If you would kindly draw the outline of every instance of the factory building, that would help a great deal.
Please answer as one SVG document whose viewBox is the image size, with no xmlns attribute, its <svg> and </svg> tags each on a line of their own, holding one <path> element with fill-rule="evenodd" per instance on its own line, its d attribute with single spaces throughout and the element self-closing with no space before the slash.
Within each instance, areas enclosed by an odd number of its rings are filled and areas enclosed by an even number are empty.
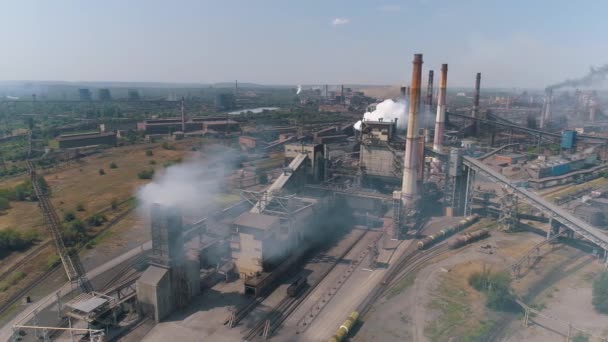
<svg viewBox="0 0 608 342">
<path fill-rule="evenodd" d="M 101 101 L 111 101 L 112 99 L 111 95 L 110 90 L 106 88 L 103 88 L 98 90 L 98 99 Z"/>
<path fill-rule="evenodd" d="M 555 157 L 551 158 L 541 157 L 541 158 L 526 164 L 526 170 L 531 177 L 535 179 L 539 179 L 559 176 L 583 169 L 590 166 L 596 165 L 597 161 L 597 153 L 587 153 L 585 154 L 579 154 L 573 155 L 567 158 L 563 157 Z"/>
<path fill-rule="evenodd" d="M 82 88 L 78 90 L 78 92 L 80 101 L 91 101 L 92 99 L 91 93 L 89 89 L 87 88 Z"/>
<path fill-rule="evenodd" d="M 194 117 L 187 120 L 180 118 L 172 118 L 150 119 L 137 123 L 137 129 L 141 131 L 145 131 L 145 134 L 151 135 L 162 134 L 170 134 L 174 132 L 181 132 L 184 127 L 186 133 L 199 132 L 202 134 L 206 134 L 229 133 L 240 132 L 240 126 L 238 122 L 228 119 L 224 116 L 211 116 L 209 117 Z"/>
<path fill-rule="evenodd" d="M 362 175 L 366 178 L 375 178 L 390 181 L 394 183 L 400 181 L 403 173 L 403 159 L 404 141 L 396 136 L 396 122 L 374 121 L 362 121 L 360 137 L 361 142 L 359 160 L 359 165 Z"/>
<path fill-rule="evenodd" d="M 200 263 L 197 251 L 186 252 L 184 248 L 183 227 L 181 213 L 177 209 L 156 204 L 151 207 L 151 225 L 152 251 L 149 266 L 136 283 L 136 290 L 141 312 L 159 322 L 175 310 L 186 307 L 192 298 L 200 293 Z"/>
<path fill-rule="evenodd" d="M 62 149 L 83 147 L 99 145 L 116 146 L 117 140 L 116 133 L 112 132 L 100 133 L 94 132 L 96 133 L 90 133 L 67 135 L 61 135 L 56 139 L 58 143 L 58 147 Z"/>
</svg>

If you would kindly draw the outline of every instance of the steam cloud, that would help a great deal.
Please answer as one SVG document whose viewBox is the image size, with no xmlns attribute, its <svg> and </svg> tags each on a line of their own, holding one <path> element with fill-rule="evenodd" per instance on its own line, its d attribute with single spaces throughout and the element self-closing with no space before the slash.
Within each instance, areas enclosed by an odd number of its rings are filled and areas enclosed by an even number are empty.
<svg viewBox="0 0 608 342">
<path fill-rule="evenodd" d="M 302 86 L 300 85 L 299 84 L 296 92 L 296 94 L 300 94 L 302 90 Z"/>
<path fill-rule="evenodd" d="M 164 205 L 178 207 L 185 214 L 198 215 L 211 205 L 215 204 L 216 195 L 220 193 L 224 177 L 228 174 L 237 156 L 224 149 L 220 151 L 208 153 L 205 156 L 211 156 L 203 160 L 199 154 L 192 156 L 181 164 L 171 166 L 161 173 L 157 174 L 152 182 L 140 188 L 137 192 L 137 197 L 139 205 L 139 210 L 142 215 L 147 215 L 152 204 L 157 203 Z"/>
<path fill-rule="evenodd" d="M 599 83 L 605 80 L 608 75 L 608 63 L 598 68 L 591 67 L 590 72 L 586 75 L 580 78 L 576 79 L 569 79 L 559 83 L 551 85 L 546 88 L 549 90 L 554 90 L 566 87 L 585 87 L 594 85 Z"/>
<path fill-rule="evenodd" d="M 400 100 L 396 102 L 390 99 L 387 99 L 377 105 L 375 110 L 372 112 L 366 112 L 363 117 L 363 120 L 358 121 L 354 126 L 355 130 L 360 130 L 362 121 L 379 121 L 379 118 L 386 122 L 397 120 L 397 125 L 398 129 L 405 129 L 407 125 L 407 120 L 406 120 L 408 108 L 408 102 Z"/>
</svg>

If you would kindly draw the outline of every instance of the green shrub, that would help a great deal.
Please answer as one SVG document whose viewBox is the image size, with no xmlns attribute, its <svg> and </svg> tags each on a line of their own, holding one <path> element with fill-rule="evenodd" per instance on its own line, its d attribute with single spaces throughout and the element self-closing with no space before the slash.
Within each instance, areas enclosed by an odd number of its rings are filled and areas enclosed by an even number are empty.
<svg viewBox="0 0 608 342">
<path fill-rule="evenodd" d="M 104 215 L 98 214 L 97 213 L 87 218 L 87 220 L 86 220 L 88 225 L 91 226 L 97 227 L 102 225 L 106 220 L 106 218 Z"/>
<path fill-rule="evenodd" d="M 99 175 L 105 175 L 105 170 L 103 169 L 99 169 L 98 171 Z"/>
<path fill-rule="evenodd" d="M 4 197 L 0 197 L 0 211 L 10 209 L 10 204 L 8 199 Z"/>
<path fill-rule="evenodd" d="M 86 231 L 86 228 L 83 222 L 77 219 L 73 221 L 66 225 L 63 229 L 63 234 L 65 243 L 69 246 L 74 246 L 78 244 L 84 243 L 88 238 Z"/>
<path fill-rule="evenodd" d="M 109 165 L 110 170 L 111 169 L 115 169 L 118 168 L 117 164 L 115 162 L 111 162 Z"/>
<path fill-rule="evenodd" d="M 151 150 L 146 150 L 145 152 L 146 156 L 153 156 L 153 151 Z"/>
<path fill-rule="evenodd" d="M 608 271 L 604 271 L 594 280 L 592 290 L 592 303 L 594 307 L 597 311 L 601 313 L 608 314 Z"/>
<path fill-rule="evenodd" d="M 22 250 L 29 246 L 37 239 L 36 234 L 29 233 L 25 234 L 11 228 L 6 228 L 8 229 L 0 230 L 0 255 L 4 252 L 8 252 Z"/>
<path fill-rule="evenodd" d="M 154 174 L 155 173 L 153 169 L 148 169 L 150 170 L 144 170 L 138 173 L 138 178 L 141 179 L 152 179 L 152 178 Z"/>
<path fill-rule="evenodd" d="M 511 283 L 510 275 L 504 271 L 496 272 L 492 272 L 484 268 L 481 272 L 474 272 L 469 278 L 469 284 L 478 291 L 486 293 L 487 297 L 486 306 L 489 308 L 500 311 L 507 311 L 515 308 L 515 299 L 511 291 L 510 285 Z"/>
<path fill-rule="evenodd" d="M 154 160 L 150 160 L 149 163 L 151 165 L 156 165 L 156 161 Z"/>
<path fill-rule="evenodd" d="M 111 204 L 111 206 L 110 204 L 112 210 L 116 210 L 118 207 L 118 200 L 116 199 L 112 199 Z"/>
<path fill-rule="evenodd" d="M 166 141 L 161 144 L 161 146 L 162 148 L 168 150 L 173 150 L 174 148 L 175 147 L 170 144 L 168 144 L 170 143 Z"/>
<path fill-rule="evenodd" d="M 76 210 L 79 211 L 84 211 L 86 210 L 84 204 L 82 203 L 78 203 L 76 206 Z"/>
<path fill-rule="evenodd" d="M 70 211 L 71 212 L 66 212 L 64 215 L 64 221 L 69 222 L 70 222 L 76 219 L 76 217 L 74 213 Z"/>
</svg>

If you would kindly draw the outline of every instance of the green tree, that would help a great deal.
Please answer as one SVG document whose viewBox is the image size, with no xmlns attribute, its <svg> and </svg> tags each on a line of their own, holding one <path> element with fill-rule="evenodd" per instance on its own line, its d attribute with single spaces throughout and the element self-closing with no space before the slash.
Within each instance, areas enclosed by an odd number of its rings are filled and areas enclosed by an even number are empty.
<svg viewBox="0 0 608 342">
<path fill-rule="evenodd" d="M 148 169 L 150 170 L 144 170 L 138 173 L 138 178 L 141 179 L 152 179 L 152 178 L 154 174 L 155 173 L 153 169 Z"/>
<path fill-rule="evenodd" d="M 95 227 L 100 226 L 106 221 L 106 217 L 103 215 L 96 213 L 86 219 L 87 223 L 89 226 L 93 226 Z"/>
<path fill-rule="evenodd" d="M 74 213 L 70 211 L 64 214 L 64 221 L 69 222 L 70 222 L 76 219 L 76 217 Z"/>
<path fill-rule="evenodd" d="M 117 164 L 115 162 L 111 162 L 109 165 L 110 170 L 111 169 L 115 169 L 118 168 Z"/>
<path fill-rule="evenodd" d="M 146 156 L 153 156 L 153 151 L 151 150 L 146 150 L 145 152 Z"/>
<path fill-rule="evenodd" d="M 592 290 L 592 303 L 594 307 L 597 311 L 601 313 L 608 314 L 608 271 L 604 271 L 594 280 Z"/>
<path fill-rule="evenodd" d="M 0 197 L 0 211 L 9 209 L 10 208 L 10 204 L 8 199 L 4 197 Z"/>
</svg>

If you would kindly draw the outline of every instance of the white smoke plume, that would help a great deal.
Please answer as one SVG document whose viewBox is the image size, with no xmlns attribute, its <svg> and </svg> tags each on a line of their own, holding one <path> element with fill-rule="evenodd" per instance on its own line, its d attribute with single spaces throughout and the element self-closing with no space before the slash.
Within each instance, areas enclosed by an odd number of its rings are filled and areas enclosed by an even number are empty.
<svg viewBox="0 0 608 342">
<path fill-rule="evenodd" d="M 380 118 L 385 122 L 389 122 L 397 119 L 397 129 L 404 130 L 407 128 L 407 124 L 409 112 L 409 103 L 405 100 L 394 101 L 390 99 L 387 99 L 377 105 L 375 110 L 372 112 L 366 112 L 364 115 L 363 120 L 358 121 L 353 127 L 357 130 L 361 130 L 362 121 L 379 121 Z M 418 123 L 419 128 L 434 128 L 435 116 L 434 109 L 429 106 L 429 105 L 421 103 L 419 108 Z"/>
<path fill-rule="evenodd" d="M 138 189 L 137 196 L 140 214 L 145 216 L 149 215 L 149 208 L 155 203 L 179 208 L 184 215 L 199 215 L 205 210 L 215 205 L 217 196 L 222 190 L 224 177 L 232 170 L 236 156 L 225 149 L 215 152 L 207 151 L 204 160 L 200 154 L 192 155 L 182 163 L 171 166 L 155 175 L 154 180 Z"/>
<path fill-rule="evenodd" d="M 355 130 L 360 130 L 362 121 L 379 121 L 379 118 L 386 122 L 397 120 L 397 125 L 398 129 L 405 129 L 407 125 L 407 120 L 408 104 L 406 101 L 402 100 L 396 102 L 391 99 L 387 99 L 377 105 L 375 110 L 372 112 L 366 112 L 363 117 L 363 120 L 358 121 L 354 126 Z"/>
<path fill-rule="evenodd" d="M 300 94 L 302 90 L 302 86 L 300 85 L 299 84 L 296 92 L 297 96 L 298 95 Z"/>
</svg>

